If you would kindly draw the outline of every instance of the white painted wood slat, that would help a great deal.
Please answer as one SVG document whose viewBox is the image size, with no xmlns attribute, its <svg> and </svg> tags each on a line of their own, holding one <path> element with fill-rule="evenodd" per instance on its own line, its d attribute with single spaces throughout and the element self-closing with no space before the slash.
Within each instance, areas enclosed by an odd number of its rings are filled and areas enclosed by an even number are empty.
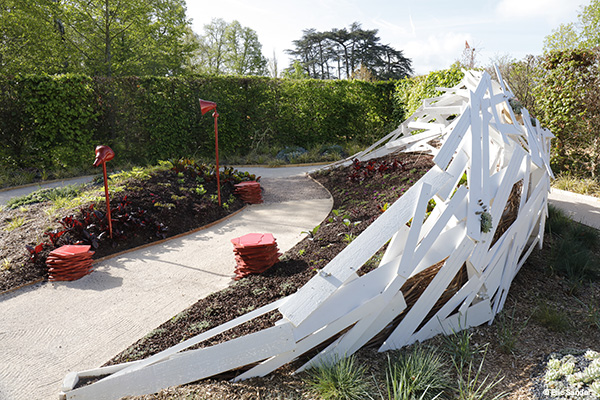
<svg viewBox="0 0 600 400">
<path fill-rule="evenodd" d="M 167 386 L 178 385 L 250 365 L 255 365 L 235 379 L 240 380 L 268 374 L 320 345 L 330 343 L 321 352 L 307 361 L 299 370 L 352 354 L 376 336 L 391 329 L 390 323 L 404 312 L 402 320 L 386 339 L 379 350 L 395 349 L 442 333 L 446 334 L 491 321 L 503 306 L 512 281 L 535 246 L 542 246 L 552 172 L 549 163 L 552 133 L 532 122 L 527 111 L 522 110 L 523 122 L 517 120 L 507 100 L 513 96 L 497 69 L 498 83 L 485 72 L 466 71 L 463 80 L 453 88 L 441 89 L 443 95 L 423 101 L 423 105 L 396 129 L 365 150 L 327 167 L 332 168 L 350 164 L 354 158 L 362 161 L 400 151 L 415 151 L 432 154 L 436 165 L 303 287 L 294 294 L 192 338 L 145 360 L 67 374 L 62 387 L 64 399 L 110 399 L 153 392 Z M 207 348 L 184 351 L 189 347 L 272 310 L 279 310 L 283 316 L 273 327 Z M 407 280 L 441 261 L 442 266 L 408 311 L 401 288 Z M 517 217 L 494 245 L 490 245 L 515 183 L 520 180 L 523 186 Z M 425 319 L 465 262 L 467 266 L 467 280 L 429 320 Z M 377 269 L 359 277 L 356 271 L 389 241 L 387 248 Z M 492 230 L 481 232 L 481 214 L 486 208 L 492 217 Z M 109 375 L 90 385 L 73 389 L 80 378 L 99 376 Z M 425 220 L 428 201 L 433 198 L 437 205 Z M 456 187 L 466 171 L 468 185 Z M 440 146 L 430 144 L 433 138 Z M 426 131 L 412 135 L 417 129 Z"/>
</svg>

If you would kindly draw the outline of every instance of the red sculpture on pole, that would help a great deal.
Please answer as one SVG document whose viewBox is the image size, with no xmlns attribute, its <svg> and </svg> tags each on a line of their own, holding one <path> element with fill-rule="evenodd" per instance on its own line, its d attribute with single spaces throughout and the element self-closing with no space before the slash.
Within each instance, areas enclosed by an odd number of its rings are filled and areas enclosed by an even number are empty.
<svg viewBox="0 0 600 400">
<path fill-rule="evenodd" d="M 219 116 L 216 110 L 217 104 L 211 101 L 207 101 L 200 99 L 199 102 L 200 102 L 201 110 L 202 115 L 211 110 L 214 110 L 213 115 L 214 119 L 215 133 L 215 143 L 216 165 L 217 188 L 218 198 L 218 203 L 220 207 L 222 204 L 221 200 L 220 183 L 219 155 L 218 154 L 218 125 L 217 120 Z"/>
<path fill-rule="evenodd" d="M 112 160 L 115 155 L 114 151 L 108 146 L 101 145 L 97 146 L 95 150 L 96 158 L 93 165 L 96 167 L 102 164 L 103 168 L 104 181 L 105 191 L 105 195 L 107 207 L 107 214 L 109 226 L 109 235 L 112 240 L 112 225 L 110 204 L 108 186 L 107 179 L 106 162 Z"/>
</svg>

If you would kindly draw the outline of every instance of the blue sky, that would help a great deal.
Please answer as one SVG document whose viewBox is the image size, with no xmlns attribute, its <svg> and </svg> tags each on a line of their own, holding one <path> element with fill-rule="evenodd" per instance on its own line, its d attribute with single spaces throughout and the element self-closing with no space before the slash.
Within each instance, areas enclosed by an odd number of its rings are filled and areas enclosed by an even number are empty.
<svg viewBox="0 0 600 400">
<path fill-rule="evenodd" d="M 205 25 L 215 18 L 221 18 L 228 22 L 238 20 L 241 24 L 256 31 L 263 48 L 263 54 L 268 58 L 277 57 L 279 71 L 289 65 L 289 59 L 284 50 L 293 48 L 292 41 L 301 38 L 303 29 L 314 28 L 321 31 L 347 27 L 354 22 L 361 22 L 363 29 L 378 29 L 381 42 L 403 51 L 405 55 L 412 60 L 415 73 L 423 74 L 433 70 L 446 68 L 459 58 L 464 49 L 466 41 L 477 50 L 479 63 L 487 66 L 492 58 L 508 55 L 519 60 L 528 54 L 542 54 L 543 38 L 551 33 L 560 23 L 575 22 L 581 5 L 588 5 L 590 0 L 463 0 L 454 1 L 432 0 L 303 0 L 191 0 L 186 3 L 194 32 L 201 34 Z"/>
</svg>

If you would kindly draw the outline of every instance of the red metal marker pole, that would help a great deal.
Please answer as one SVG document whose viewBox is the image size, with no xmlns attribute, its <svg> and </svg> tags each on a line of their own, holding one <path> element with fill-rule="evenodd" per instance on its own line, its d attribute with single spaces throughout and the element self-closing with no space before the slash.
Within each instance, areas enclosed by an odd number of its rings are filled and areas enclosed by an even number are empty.
<svg viewBox="0 0 600 400">
<path fill-rule="evenodd" d="M 101 145 L 97 146 L 95 150 L 96 158 L 93 165 L 96 167 L 102 164 L 103 168 L 104 183 L 105 191 L 105 196 L 107 207 L 107 214 L 109 226 L 109 235 L 112 240 L 112 224 L 109 194 L 107 177 L 106 162 L 112 160 L 115 155 L 114 151 L 108 146 Z"/>
<path fill-rule="evenodd" d="M 105 193 L 107 211 L 107 214 L 109 226 L 109 235 L 112 240 L 112 226 L 111 211 L 109 195 L 107 176 L 106 162 L 102 162 L 103 168 L 104 181 Z"/>
<path fill-rule="evenodd" d="M 220 169 L 219 165 L 218 142 L 218 125 L 217 120 L 219 116 L 218 111 L 217 113 L 216 108 L 213 114 L 215 127 L 215 143 L 216 165 L 217 188 L 218 198 L 218 203 L 220 207 L 222 204 L 221 198 L 220 183 Z"/>
<path fill-rule="evenodd" d="M 217 120 L 219 115 L 216 110 L 217 104 L 213 102 L 199 99 L 202 115 L 211 110 L 214 110 L 213 114 L 215 127 L 215 143 L 216 165 L 217 188 L 218 198 L 218 203 L 220 207 L 222 204 L 221 200 L 220 181 L 219 155 L 218 154 L 218 125 Z"/>
</svg>

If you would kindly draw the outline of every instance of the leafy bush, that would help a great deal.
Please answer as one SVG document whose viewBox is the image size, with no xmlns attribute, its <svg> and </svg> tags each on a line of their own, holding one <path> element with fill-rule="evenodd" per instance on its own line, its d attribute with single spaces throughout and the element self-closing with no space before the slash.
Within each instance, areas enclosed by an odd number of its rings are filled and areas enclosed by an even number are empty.
<svg viewBox="0 0 600 400">
<path fill-rule="evenodd" d="M 571 290 L 574 291 L 585 282 L 592 281 L 600 277 L 600 269 L 595 261 L 596 257 L 595 253 L 600 243 L 600 238 L 597 230 L 582 224 L 573 221 L 561 210 L 549 205 L 549 213 L 546 225 L 546 231 L 552 234 L 552 245 L 549 263 L 553 271 L 562 276 L 566 277 L 571 286 Z"/>
<path fill-rule="evenodd" d="M 541 301 L 533 315 L 533 319 L 539 324 L 554 332 L 565 332 L 570 329 L 571 323 L 566 313 L 563 311 L 555 307 L 544 302 Z"/>
</svg>

